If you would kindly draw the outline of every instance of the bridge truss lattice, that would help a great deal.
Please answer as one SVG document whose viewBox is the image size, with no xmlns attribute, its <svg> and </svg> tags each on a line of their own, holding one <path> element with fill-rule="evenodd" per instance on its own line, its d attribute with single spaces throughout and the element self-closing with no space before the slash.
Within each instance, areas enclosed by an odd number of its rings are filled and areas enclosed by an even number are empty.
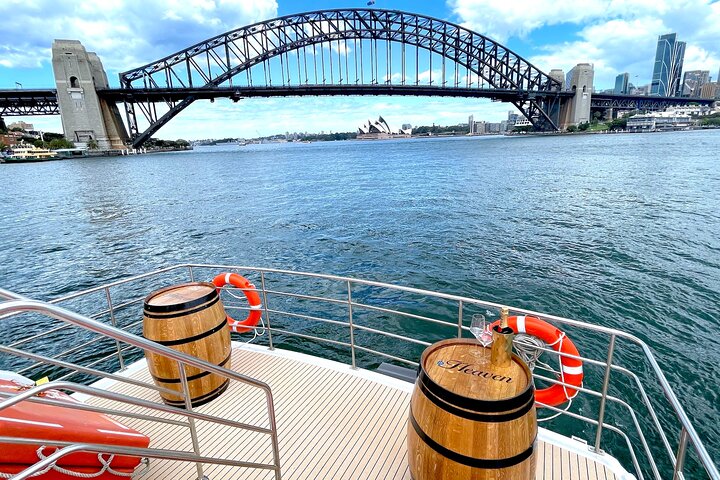
<svg viewBox="0 0 720 480">
<path fill-rule="evenodd" d="M 287 16 L 254 24 L 219 35 L 157 61 L 119 75 L 130 132 L 135 146 L 139 146 L 160 128 L 197 99 L 227 97 L 236 100 L 252 96 L 305 95 L 427 95 L 484 97 L 511 102 L 540 130 L 557 130 L 561 84 L 509 49 L 487 37 L 457 25 L 433 18 L 404 12 L 369 9 L 345 9 L 313 12 Z M 149 125 L 143 132 L 138 125 L 138 111 Z"/>
</svg>

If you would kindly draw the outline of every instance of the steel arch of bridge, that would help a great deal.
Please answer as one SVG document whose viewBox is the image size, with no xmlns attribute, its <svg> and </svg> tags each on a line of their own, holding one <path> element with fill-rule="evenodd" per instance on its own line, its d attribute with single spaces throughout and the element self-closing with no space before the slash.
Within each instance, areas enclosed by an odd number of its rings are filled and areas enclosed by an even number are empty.
<svg viewBox="0 0 720 480">
<path fill-rule="evenodd" d="M 369 88 L 355 88 L 356 94 L 429 95 L 428 87 L 445 90 L 438 95 L 446 96 L 449 90 L 466 91 L 472 84 L 473 74 L 477 80 L 477 96 L 511 101 L 538 130 L 557 130 L 561 84 L 506 47 L 485 36 L 458 25 L 430 17 L 405 12 L 370 9 L 344 9 L 311 12 L 286 16 L 253 24 L 219 35 L 157 61 L 120 74 L 121 88 L 126 92 L 125 109 L 134 146 L 139 146 L 181 111 L 197 99 L 209 97 L 204 92 L 233 88 L 233 78 L 247 71 L 247 85 L 237 89 L 234 100 L 253 95 L 252 90 L 277 90 L 267 72 L 267 61 L 279 57 L 282 74 L 282 95 L 337 95 L 337 86 L 359 87 L 360 82 L 358 72 L 358 56 L 363 69 L 363 41 L 375 42 L 376 66 Z M 331 79 L 333 72 L 333 47 L 339 52 L 345 45 L 345 73 L 339 53 L 337 63 L 339 82 L 326 83 L 323 55 L 323 82 L 319 83 L 316 66 L 314 85 L 308 82 L 308 50 L 313 47 L 312 60 L 318 61 L 315 47 L 320 44 L 329 45 Z M 400 82 L 395 84 L 390 76 L 391 60 L 387 63 L 387 78 L 379 79 L 377 63 L 377 41 L 402 45 L 402 69 Z M 406 69 L 411 61 L 406 54 L 405 45 L 415 47 L 415 68 L 419 69 L 419 50 L 430 56 L 429 85 L 421 85 L 419 71 L 409 83 Z M 348 40 L 356 46 L 360 40 L 360 52 L 353 50 L 356 81 L 351 83 Z M 442 80 L 433 85 L 433 54 L 442 58 Z M 290 53 L 297 55 L 298 85 L 290 86 Z M 265 69 L 264 84 L 253 83 L 252 67 L 261 65 Z M 157 94 L 166 93 L 167 112 L 159 115 L 156 106 Z M 150 125 L 141 133 L 137 124 L 136 105 Z M 454 66 L 454 82 L 448 82 L 446 75 L 446 60 Z M 465 70 L 465 86 L 460 84 L 458 72 L 462 66 Z M 301 77 L 300 51 L 305 65 L 305 83 Z M 153 98 L 146 96 L 148 91 L 157 93 Z M 393 47 L 388 46 L 388 59 Z M 285 83 L 285 67 L 289 78 Z"/>
</svg>

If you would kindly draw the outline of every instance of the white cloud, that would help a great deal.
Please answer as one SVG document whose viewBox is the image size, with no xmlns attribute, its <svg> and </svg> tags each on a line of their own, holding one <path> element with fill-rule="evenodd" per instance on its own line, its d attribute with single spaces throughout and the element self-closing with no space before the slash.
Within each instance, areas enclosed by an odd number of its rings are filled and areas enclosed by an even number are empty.
<svg viewBox="0 0 720 480">
<path fill-rule="evenodd" d="M 187 47 L 205 39 L 254 22 L 275 17 L 277 13 L 277 0 L 255 0 L 251 2 L 243 0 L 159 0 L 120 2 L 82 2 L 66 0 L 24 2 L 6 0 L 0 3 L 0 17 L 5 19 L 0 34 L 0 65 L 7 67 L 39 67 L 50 62 L 50 47 L 54 39 L 78 39 L 91 51 L 97 52 L 108 71 L 117 72 L 137 67 Z"/>
<path fill-rule="evenodd" d="M 644 12 L 664 12 L 669 8 L 670 0 L 588 0 L 581 2 L 562 0 L 520 0 L 501 2 L 494 0 L 448 0 L 448 4 L 456 15 L 460 17 L 466 26 L 499 41 L 503 41 L 512 36 L 524 36 L 534 30 L 544 26 L 568 23 L 573 24 L 581 24 L 600 19 L 610 19 L 616 17 L 631 18 Z"/>
<path fill-rule="evenodd" d="M 709 70 L 714 77 L 720 64 L 720 50 L 718 28 L 720 24 L 720 3 L 709 0 L 590 0 L 583 2 L 522 0 L 511 2 L 497 2 L 493 0 L 448 0 L 448 4 L 466 26 L 502 42 L 511 37 L 529 38 L 532 32 L 545 26 L 568 25 L 569 38 L 561 43 L 540 45 L 535 48 L 541 53 L 530 56 L 529 60 L 543 70 L 548 71 L 553 68 L 561 68 L 567 71 L 578 63 L 585 62 L 595 64 L 595 86 L 601 89 L 613 87 L 616 74 L 629 71 L 633 83 L 640 85 L 650 82 L 658 35 L 677 31 L 679 40 L 687 42 L 684 70 L 698 69 Z"/>
</svg>

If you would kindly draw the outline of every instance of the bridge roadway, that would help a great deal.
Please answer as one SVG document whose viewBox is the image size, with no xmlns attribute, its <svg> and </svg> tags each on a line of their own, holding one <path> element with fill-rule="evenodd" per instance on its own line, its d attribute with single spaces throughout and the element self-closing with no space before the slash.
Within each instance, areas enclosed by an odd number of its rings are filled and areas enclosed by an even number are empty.
<svg viewBox="0 0 720 480">
<path fill-rule="evenodd" d="M 60 115 L 55 89 L 7 89 L 5 90 L 0 90 L 0 117 L 11 116 L 57 115 Z"/>
<path fill-rule="evenodd" d="M 228 98 L 237 102 L 243 98 L 293 96 L 368 96 L 392 95 L 479 98 L 490 98 L 495 101 L 511 102 L 544 95 L 544 92 L 520 92 L 512 89 L 452 88 L 438 86 L 414 85 L 375 84 L 373 85 L 321 85 L 241 87 L 187 88 L 114 88 L 98 90 L 98 95 L 111 102 L 122 103 L 153 102 L 178 102 L 190 96 L 200 99 Z M 55 89 L 0 89 L 0 117 L 13 116 L 55 115 L 60 114 Z M 623 110 L 636 109 L 662 109 L 671 106 L 679 106 L 695 104 L 711 106 L 716 101 L 710 99 L 603 94 L 593 93 L 591 101 L 592 109 L 611 108 Z M 574 93 L 565 91 L 552 93 L 560 97 L 572 97 Z"/>
<path fill-rule="evenodd" d="M 229 98 L 235 101 L 245 98 L 256 97 L 300 96 L 377 96 L 386 95 L 458 97 L 471 98 L 489 98 L 500 101 L 520 101 L 550 95 L 561 97 L 573 97 L 573 93 L 567 92 L 519 91 L 514 89 L 445 87 L 422 85 L 371 84 L 359 84 L 317 85 L 310 84 L 297 86 L 225 87 L 203 88 L 135 88 L 98 90 L 98 94 L 107 100 L 118 102 L 130 101 L 134 102 L 147 101 L 155 102 L 172 101 L 181 101 L 190 96 L 201 99 Z"/>
</svg>

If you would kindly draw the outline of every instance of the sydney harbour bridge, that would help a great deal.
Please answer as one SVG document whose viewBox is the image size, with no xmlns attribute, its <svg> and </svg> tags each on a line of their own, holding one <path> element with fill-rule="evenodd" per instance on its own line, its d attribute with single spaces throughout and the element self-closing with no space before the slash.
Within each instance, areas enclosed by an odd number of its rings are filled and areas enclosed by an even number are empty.
<svg viewBox="0 0 720 480">
<path fill-rule="evenodd" d="M 146 65 L 120 73 L 120 88 L 110 88 L 100 62 L 94 54 L 89 54 L 90 69 L 84 67 L 82 55 L 88 56 L 78 41 L 53 45 L 53 64 L 56 80 L 56 89 L 0 90 L 0 116 L 61 114 L 66 137 L 72 141 L 98 137 L 109 145 L 121 141 L 139 147 L 163 126 L 195 101 L 228 98 L 236 102 L 251 97 L 354 95 L 388 95 L 487 98 L 512 104 L 529 120 L 536 131 L 557 131 L 572 122 L 573 110 L 592 106 L 607 108 L 657 108 L 690 103 L 710 104 L 711 100 L 593 94 L 590 102 L 585 85 L 563 86 L 563 74 L 548 75 L 510 49 L 483 35 L 447 21 L 405 12 L 371 9 L 341 9 L 295 14 L 261 22 L 224 33 Z M 128 133 L 120 119 L 120 110 L 124 111 Z"/>
</svg>

